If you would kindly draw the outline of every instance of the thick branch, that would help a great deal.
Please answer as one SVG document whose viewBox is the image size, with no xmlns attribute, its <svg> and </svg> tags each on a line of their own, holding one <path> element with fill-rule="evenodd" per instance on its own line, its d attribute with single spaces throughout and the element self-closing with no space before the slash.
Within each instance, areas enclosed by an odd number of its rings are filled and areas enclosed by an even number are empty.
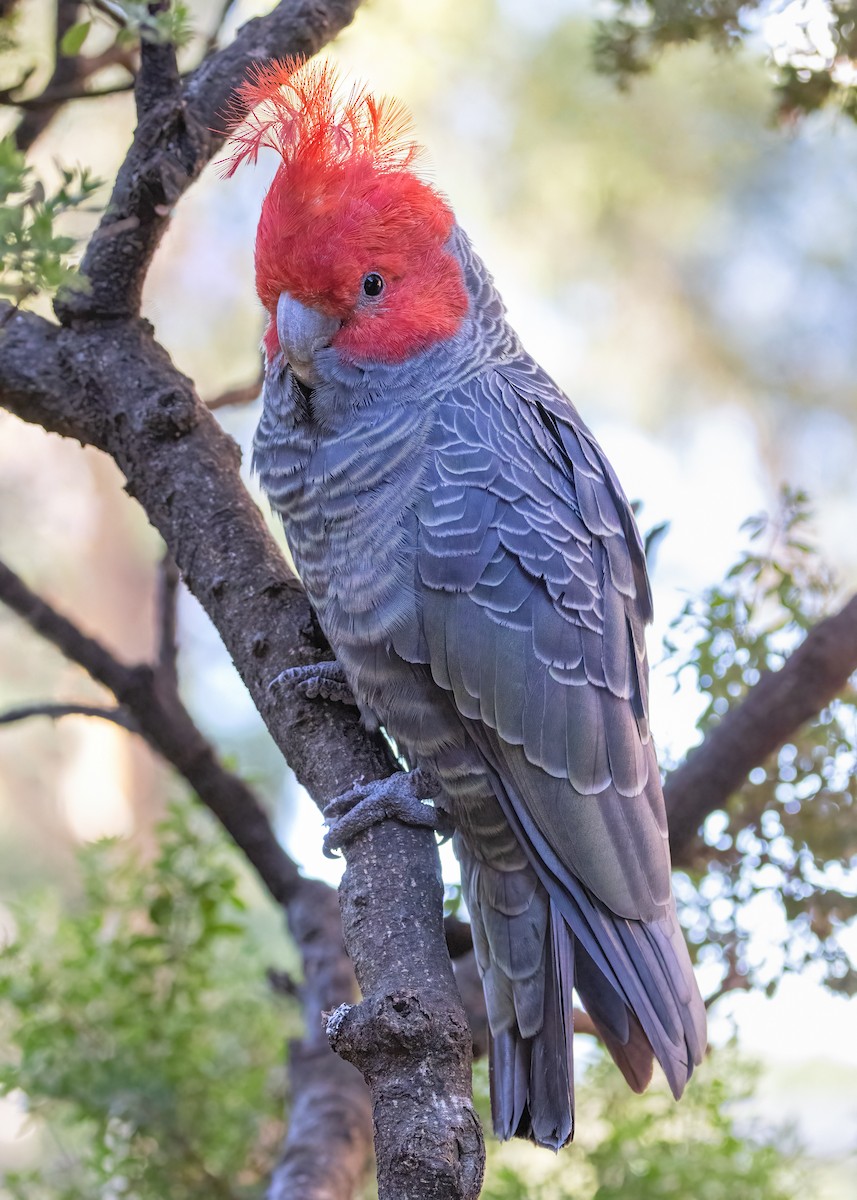
<svg viewBox="0 0 857 1200">
<path fill-rule="evenodd" d="M 0 325 L 0 402 L 26 420 L 100 448 L 114 458 L 150 519 L 163 536 L 188 585 L 210 615 L 278 746 L 321 806 L 361 778 L 368 781 L 390 774 L 389 756 L 381 743 L 366 736 L 352 712 L 270 689 L 270 682 L 286 668 L 318 660 L 320 653 L 313 616 L 237 473 L 239 453 L 153 338 L 147 323 L 135 319 L 146 271 L 173 205 L 210 159 L 223 138 L 211 132 L 250 64 L 276 56 L 312 54 L 350 20 L 359 0 L 283 0 L 272 13 L 243 27 L 232 44 L 205 59 L 183 87 L 179 102 L 154 103 L 142 117 L 109 206 L 81 264 L 91 289 L 65 296 L 55 307 L 65 329 L 20 312 Z M 437 854 L 432 835 L 388 822 L 360 837 L 346 850 L 351 880 L 342 903 L 348 948 L 367 996 L 349 1011 L 351 1057 L 359 1060 L 372 1089 L 381 1175 L 380 1200 L 435 1196 L 466 1200 L 479 1194 L 483 1156 L 481 1132 L 469 1101 L 469 1035 L 443 940 Z M 417 1078 L 432 1086 L 430 1121 L 419 1105 L 408 1105 L 410 1125 L 395 1120 L 402 1081 Z M 420 1027 L 393 1032 L 402 996 Z M 396 889 L 378 886 L 388 873 Z"/>
<path fill-rule="evenodd" d="M 167 552 L 163 557 L 159 566 L 158 577 L 158 617 L 157 624 L 158 640 L 157 657 L 158 671 L 177 685 L 177 604 L 180 575 L 171 555 Z"/>
<path fill-rule="evenodd" d="M 150 111 L 156 107 L 162 110 L 180 105 L 180 81 L 175 44 L 168 40 L 146 35 L 144 30 L 140 47 L 140 69 L 135 80 L 135 98 L 139 122 L 143 122 Z M 171 0 L 151 0 L 147 6 L 149 14 L 153 17 L 169 8 Z"/>
<path fill-rule="evenodd" d="M 317 802 L 323 805 L 361 777 L 369 781 L 389 775 L 392 767 L 383 744 L 366 736 L 354 711 L 268 687 L 284 669 L 321 658 L 313 618 L 258 510 L 238 478 L 238 450 L 195 396 L 189 382 L 177 373 L 145 323 L 133 320 L 61 330 L 30 314 L 18 313 L 7 322 L 0 357 L 0 393 L 6 406 L 25 419 L 98 446 L 113 456 L 128 479 L 128 487 L 165 539 L 189 587 L 208 611 L 277 744 Z M 354 842 L 346 851 L 353 882 L 342 899 L 346 941 L 367 999 L 353 1012 L 361 1014 L 360 1045 L 351 1056 L 360 1060 L 373 1092 L 379 1161 L 398 1167 L 382 1184 L 381 1200 L 441 1195 L 450 1200 L 478 1195 L 482 1164 L 481 1138 L 469 1100 L 468 1031 L 443 941 L 437 855 L 432 836 L 388 821 Z M 379 1054 L 376 1071 L 371 1063 L 372 1028 L 389 1037 L 386 1016 L 403 995 L 420 1010 L 425 1026 L 420 1037 L 401 1035 L 393 1053 Z M 432 1081 L 436 1119 L 428 1123 L 415 1106 L 412 1127 L 396 1123 L 396 1089 L 408 1076 Z M 405 1191 L 437 1169 L 446 1192 Z M 401 1164 L 407 1164 L 410 1183 L 401 1178 Z M 422 1142 L 423 1129 L 434 1136 Z"/>
<path fill-rule="evenodd" d="M 471 1102 L 472 1038 L 446 950 L 442 917 L 443 891 L 434 833 L 389 822 L 361 834 L 348 849 L 347 866 L 340 890 L 346 946 L 364 949 L 354 962 L 364 999 L 360 1005 L 340 1008 L 331 1017 L 327 1028 L 333 1048 L 363 1071 L 372 1092 L 380 1200 L 462 1200 L 479 1196 L 484 1165 L 482 1133 Z"/>
<path fill-rule="evenodd" d="M 167 543 L 187 585 L 211 617 L 274 738 L 305 785 L 322 806 L 360 778 L 383 778 L 392 772 L 388 754 L 381 741 L 366 737 L 355 711 L 305 699 L 295 692 L 272 692 L 268 685 L 286 668 L 318 660 L 321 655 L 310 608 L 238 473 L 239 449 L 197 399 L 188 380 L 177 372 L 145 322 L 125 322 L 66 331 L 30 313 L 16 312 L 0 335 L 0 397 L 4 406 L 26 420 L 100 448 L 113 456 L 127 477 L 127 490 L 137 498 Z"/>
<path fill-rule="evenodd" d="M 271 1197 L 301 1196 L 305 1200 L 347 1200 L 354 1195 L 364 1175 L 371 1142 L 370 1096 L 358 1071 L 330 1050 L 321 1016 L 338 1005 L 356 999 L 356 979 L 343 945 L 337 893 L 318 881 L 301 879 L 298 869 L 278 844 L 265 814 L 244 782 L 221 765 L 180 701 L 172 661 L 154 673 L 146 667 L 128 667 L 26 587 L 10 569 L 0 562 L 0 598 L 38 633 L 125 701 L 122 708 L 111 710 L 85 706 L 49 705 L 20 709 L 0 717 L 0 725 L 32 715 L 62 716 L 72 712 L 109 718 L 138 733 L 183 775 L 249 859 L 275 900 L 286 905 L 289 926 L 304 963 L 304 981 L 299 990 L 305 1017 L 306 1036 L 289 1049 L 292 1113 L 283 1157 L 273 1180 Z M 173 568 L 165 559 L 166 576 L 171 580 Z"/>
<path fill-rule="evenodd" d="M 857 595 L 837 614 L 818 623 L 780 670 L 763 675 L 741 703 L 729 711 L 685 762 L 668 776 L 665 791 L 674 863 L 688 862 L 700 826 L 710 813 L 724 806 L 754 767 L 761 764 L 804 724 L 840 694 L 857 668 Z"/>
<path fill-rule="evenodd" d="M 246 23 L 229 46 L 205 58 L 179 91 L 169 87 L 164 95 L 146 87 L 138 96 L 139 121 L 129 153 L 119 172 L 108 208 L 86 251 L 81 269 L 91 283 L 89 291 L 69 293 L 55 307 L 60 320 L 67 324 L 81 319 L 129 317 L 139 311 L 144 278 L 174 206 L 223 143 L 223 138 L 224 112 L 250 65 L 276 57 L 313 55 L 351 21 L 360 0 L 282 0 L 270 14 Z M 158 64 L 164 58 L 159 46 Z"/>
</svg>

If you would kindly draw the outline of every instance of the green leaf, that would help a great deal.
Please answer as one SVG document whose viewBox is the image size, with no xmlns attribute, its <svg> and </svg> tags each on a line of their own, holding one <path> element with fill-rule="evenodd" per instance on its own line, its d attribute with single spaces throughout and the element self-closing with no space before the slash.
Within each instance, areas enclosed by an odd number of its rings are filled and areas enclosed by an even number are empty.
<svg viewBox="0 0 857 1200">
<path fill-rule="evenodd" d="M 65 57 L 76 57 L 80 52 L 91 28 L 91 21 L 83 21 L 75 24 L 68 29 L 61 40 L 60 45 L 61 52 Z"/>
</svg>

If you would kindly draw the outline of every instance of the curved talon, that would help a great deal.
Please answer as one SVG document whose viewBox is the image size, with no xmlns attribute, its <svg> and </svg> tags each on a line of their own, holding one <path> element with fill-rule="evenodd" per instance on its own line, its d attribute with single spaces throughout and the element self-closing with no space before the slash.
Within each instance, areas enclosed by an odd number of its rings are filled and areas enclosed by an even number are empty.
<svg viewBox="0 0 857 1200">
<path fill-rule="evenodd" d="M 425 803 L 420 799 L 422 781 L 417 772 L 396 774 L 384 780 L 365 783 L 356 783 L 348 790 L 332 800 L 324 809 L 323 815 L 331 824 L 323 843 L 323 851 L 326 857 L 336 857 L 335 851 L 374 825 L 386 819 L 394 819 L 408 825 L 436 830 L 441 827 L 446 834 L 448 822 L 433 805 Z"/>
<path fill-rule="evenodd" d="M 269 685 L 269 690 L 288 687 L 293 689 L 308 699 L 321 699 L 356 706 L 356 701 L 340 664 L 334 661 L 315 664 L 309 664 L 288 669 L 279 674 Z"/>
</svg>

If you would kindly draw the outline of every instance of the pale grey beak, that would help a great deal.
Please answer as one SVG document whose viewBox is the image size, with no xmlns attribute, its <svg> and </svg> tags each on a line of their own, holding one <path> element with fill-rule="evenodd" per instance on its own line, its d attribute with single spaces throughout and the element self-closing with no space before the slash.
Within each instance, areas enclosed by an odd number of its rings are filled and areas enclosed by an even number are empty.
<svg viewBox="0 0 857 1200">
<path fill-rule="evenodd" d="M 320 382 L 314 361 L 317 351 L 328 346 L 332 338 L 341 325 L 341 321 L 302 304 L 285 291 L 279 297 L 277 309 L 277 335 L 285 356 L 293 372 L 302 383 L 311 387 Z"/>
</svg>

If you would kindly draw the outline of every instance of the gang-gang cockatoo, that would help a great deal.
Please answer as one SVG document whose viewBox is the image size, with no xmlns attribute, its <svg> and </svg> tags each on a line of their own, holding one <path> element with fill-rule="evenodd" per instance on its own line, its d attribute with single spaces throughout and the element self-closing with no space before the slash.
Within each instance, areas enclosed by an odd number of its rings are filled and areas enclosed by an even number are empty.
<svg viewBox="0 0 857 1200">
<path fill-rule="evenodd" d="M 240 95 L 250 114 L 234 132 L 234 166 L 271 146 L 282 158 L 262 207 L 255 252 L 257 291 L 266 311 L 264 409 L 255 444 L 255 467 L 273 508 L 281 514 L 297 569 L 337 660 L 320 671 L 328 695 L 346 683 L 366 719 L 384 727 L 422 778 L 436 781 L 435 805 L 451 818 L 490 1026 L 493 1118 L 500 1137 L 520 1135 L 557 1149 L 573 1132 L 572 987 L 632 1088 L 643 1090 L 657 1058 L 678 1097 L 705 1048 L 705 1016 L 672 898 L 665 808 L 648 720 L 645 627 L 652 614 L 645 558 L 630 506 L 600 446 L 558 386 L 529 356 L 506 321 L 503 302 L 444 198 L 413 169 L 417 152 L 401 107 L 357 89 L 340 102 L 332 68 L 286 63 L 259 70 Z M 354 790 L 358 804 L 332 831 L 339 842 L 381 810 L 420 822 L 434 812 L 403 777 Z M 294 684 L 320 686 L 315 668 L 291 673 Z"/>
</svg>

